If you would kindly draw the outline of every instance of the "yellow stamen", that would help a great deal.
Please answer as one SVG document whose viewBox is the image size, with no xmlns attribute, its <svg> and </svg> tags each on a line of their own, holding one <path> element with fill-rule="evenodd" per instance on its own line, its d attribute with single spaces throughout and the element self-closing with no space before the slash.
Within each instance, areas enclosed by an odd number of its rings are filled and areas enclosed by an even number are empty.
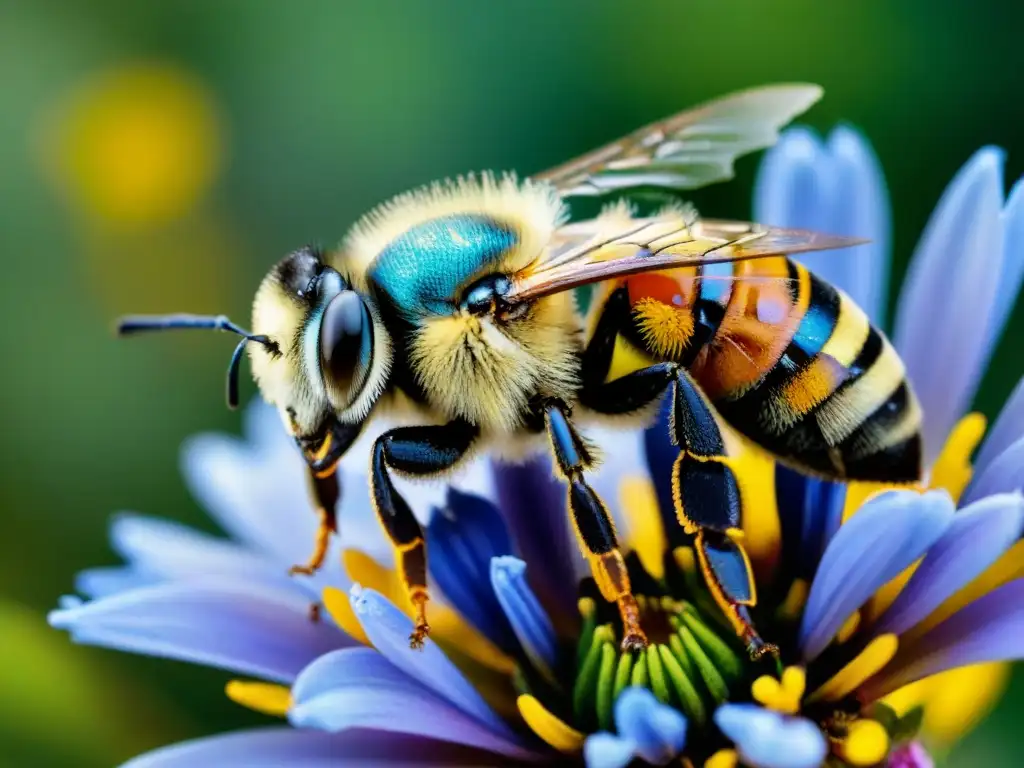
<svg viewBox="0 0 1024 768">
<path fill-rule="evenodd" d="M 795 579 L 793 582 L 785 599 L 779 607 L 777 611 L 778 618 L 784 620 L 795 620 L 800 617 L 805 606 L 809 592 L 809 586 L 806 580 L 802 579 Z"/>
<path fill-rule="evenodd" d="M 836 642 L 840 644 L 845 643 L 856 631 L 860 625 L 861 616 L 859 611 L 855 611 L 844 623 L 836 635 Z"/>
<path fill-rule="evenodd" d="M 720 749 L 704 762 L 704 768 L 735 768 L 738 764 L 738 757 L 736 751 L 731 749 Z"/>
<path fill-rule="evenodd" d="M 627 523 L 631 548 L 636 552 L 644 568 L 656 579 L 662 579 L 664 575 L 664 565 L 663 556 L 666 546 L 665 537 L 658 510 L 656 493 L 652 481 L 643 477 L 627 477 L 622 481 L 619 491 L 620 508 L 624 511 Z"/>
<path fill-rule="evenodd" d="M 920 636 L 965 606 L 998 587 L 1015 579 L 1024 577 L 1024 541 L 1018 541 L 980 575 L 941 604 L 936 610 L 920 623 L 904 634 L 903 639 L 904 645 Z"/>
<path fill-rule="evenodd" d="M 443 646 L 452 646 L 469 658 L 483 665 L 510 674 L 514 669 L 514 662 L 477 630 L 468 624 L 454 611 L 445 606 L 431 603 L 430 609 L 431 637 Z M 397 572 L 382 566 L 366 554 L 357 550 L 349 549 L 343 552 L 343 562 L 347 573 L 352 581 L 380 593 L 411 617 L 414 609 L 409 603 L 406 591 Z M 327 610 L 342 629 L 361 642 L 370 644 L 360 624 L 351 608 L 347 595 L 334 588 L 329 587 L 324 590 L 323 601 Z"/>
<path fill-rule="evenodd" d="M 888 754 L 889 744 L 889 737 L 884 727 L 875 720 L 857 720 L 848 727 L 846 737 L 837 746 L 836 750 L 841 758 L 851 765 L 856 766 L 872 766 L 880 762 Z"/>
<path fill-rule="evenodd" d="M 821 700 L 828 701 L 835 701 L 845 697 L 889 662 L 895 654 L 898 647 L 898 637 L 894 634 L 886 634 L 875 638 L 863 651 L 831 678 L 810 695 L 807 703 L 813 703 Z"/>
<path fill-rule="evenodd" d="M 227 683 L 225 692 L 229 699 L 236 703 L 260 713 L 272 716 L 285 717 L 291 705 L 290 689 L 278 684 L 232 680 Z"/>
<path fill-rule="evenodd" d="M 584 735 L 570 726 L 560 719 L 552 714 L 534 697 L 528 694 L 518 696 L 517 705 L 524 720 L 527 724 L 542 740 L 555 749 L 566 754 L 576 754 L 581 750 L 584 740 Z"/>
<path fill-rule="evenodd" d="M 752 685 L 751 691 L 753 698 L 767 708 L 786 714 L 795 714 L 800 711 L 800 704 L 806 685 L 806 674 L 802 667 L 791 666 L 784 669 L 780 681 L 768 675 L 764 675 L 756 679 Z"/>
<path fill-rule="evenodd" d="M 781 550 L 781 528 L 775 500 L 775 462 L 769 455 L 735 433 L 727 430 L 726 437 L 729 445 L 730 457 L 728 464 L 733 469 L 738 485 L 743 506 L 743 520 L 744 546 L 756 575 L 760 580 L 768 578 L 775 566 Z"/>
<path fill-rule="evenodd" d="M 882 700 L 902 716 L 916 706 L 925 704 L 922 731 L 931 744 L 945 748 L 955 743 L 989 712 L 1002 695 L 1009 681 L 1011 666 L 1004 661 L 961 667 L 938 674 L 899 689 Z"/>
<path fill-rule="evenodd" d="M 970 413 L 960 420 L 950 434 L 932 469 L 929 485 L 933 488 L 942 488 L 948 491 L 954 500 L 958 500 L 972 477 L 973 471 L 971 456 L 984 434 L 986 426 L 986 419 L 981 413 Z"/>
</svg>

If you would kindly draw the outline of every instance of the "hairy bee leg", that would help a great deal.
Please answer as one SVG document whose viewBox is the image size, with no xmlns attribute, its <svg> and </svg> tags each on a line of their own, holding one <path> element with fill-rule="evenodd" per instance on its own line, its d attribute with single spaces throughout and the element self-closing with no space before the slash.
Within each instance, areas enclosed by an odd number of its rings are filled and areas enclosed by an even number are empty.
<svg viewBox="0 0 1024 768">
<path fill-rule="evenodd" d="M 409 600 L 413 607 L 415 628 L 410 637 L 410 647 L 421 648 L 429 631 L 426 610 L 429 595 L 427 587 L 427 554 L 422 530 L 411 509 L 391 481 L 390 470 L 417 477 L 429 477 L 450 468 L 465 456 L 478 434 L 478 429 L 464 422 L 458 421 L 444 425 L 395 428 L 381 435 L 374 443 L 371 462 L 371 494 L 376 512 L 395 549 L 397 566 Z"/>
<path fill-rule="evenodd" d="M 572 425 L 561 405 L 552 405 L 545 411 L 545 421 L 558 468 L 569 484 L 568 499 L 576 533 L 589 562 L 598 588 L 605 599 L 618 605 L 623 624 L 622 650 L 638 650 L 647 647 L 647 638 L 640 625 L 639 607 L 633 594 L 624 558 L 618 546 L 614 524 L 605 505 L 585 480 L 583 472 L 592 462 L 587 446 Z"/>
<path fill-rule="evenodd" d="M 326 557 L 331 534 L 337 533 L 336 508 L 341 495 L 341 489 L 336 470 L 341 457 L 357 438 L 362 428 L 362 424 L 344 425 L 335 422 L 329 426 L 322 439 L 317 443 L 299 436 L 295 439 L 307 462 L 309 491 L 319 518 L 313 553 L 305 564 L 291 566 L 289 575 L 311 575 L 321 568 Z"/>
<path fill-rule="evenodd" d="M 308 473 L 310 492 L 316 506 L 319 522 L 315 537 L 314 550 L 306 563 L 293 565 L 289 570 L 289 575 L 312 575 L 321 568 L 325 560 L 331 535 L 337 531 L 336 507 L 341 494 L 340 482 L 333 467 L 327 472 L 318 475 L 311 467 Z"/>
<path fill-rule="evenodd" d="M 623 286 L 613 291 L 606 300 L 582 360 L 582 386 L 579 402 L 592 410 L 609 415 L 630 413 L 652 403 L 671 386 L 672 402 L 672 437 L 681 450 L 673 469 L 673 493 L 677 517 L 687 532 L 694 534 L 698 561 L 713 596 L 754 658 L 776 650 L 761 640 L 750 618 L 748 608 L 756 604 L 756 593 L 749 560 L 739 540 L 741 535 L 742 506 L 738 486 L 728 464 L 721 432 L 711 409 L 685 370 L 678 363 L 662 362 L 607 382 L 617 335 L 629 320 L 631 311 L 627 287 Z"/>
<path fill-rule="evenodd" d="M 725 446 L 718 423 L 710 407 L 687 373 L 680 368 L 672 387 L 671 434 L 681 451 L 673 467 L 673 495 L 677 517 L 687 532 L 695 534 L 694 542 L 699 564 L 713 596 L 755 659 L 769 652 L 777 654 L 777 649 L 760 638 L 749 616 L 748 608 L 757 604 L 756 590 L 749 558 L 742 544 L 742 502 L 738 484 L 725 452 Z"/>
</svg>

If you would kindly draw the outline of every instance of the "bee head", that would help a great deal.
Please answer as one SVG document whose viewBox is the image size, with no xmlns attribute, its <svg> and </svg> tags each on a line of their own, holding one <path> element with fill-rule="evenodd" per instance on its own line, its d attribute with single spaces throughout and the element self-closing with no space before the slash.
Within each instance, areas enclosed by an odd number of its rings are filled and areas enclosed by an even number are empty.
<svg viewBox="0 0 1024 768">
<path fill-rule="evenodd" d="M 254 301 L 253 326 L 258 332 L 279 340 L 280 354 L 275 356 L 260 348 L 249 349 L 254 376 L 265 398 L 288 414 L 290 425 L 297 434 L 310 435 L 320 430 L 330 415 L 335 414 L 343 421 L 359 421 L 369 411 L 382 389 L 390 362 L 390 344 L 372 302 L 333 267 L 327 264 L 322 253 L 315 248 L 305 247 L 288 255 L 273 268 L 261 284 Z"/>
</svg>

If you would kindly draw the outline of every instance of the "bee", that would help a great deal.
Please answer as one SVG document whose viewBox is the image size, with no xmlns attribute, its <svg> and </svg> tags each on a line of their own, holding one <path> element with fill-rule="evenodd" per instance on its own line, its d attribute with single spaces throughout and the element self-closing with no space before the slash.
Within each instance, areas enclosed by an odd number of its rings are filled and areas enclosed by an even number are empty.
<svg viewBox="0 0 1024 768">
<path fill-rule="evenodd" d="M 414 616 L 413 648 L 427 637 L 427 557 L 422 529 L 391 475 L 440 476 L 484 448 L 508 455 L 547 447 L 567 488 L 568 510 L 601 595 L 620 609 L 624 649 L 641 649 L 648 643 L 609 509 L 587 482 L 598 458 L 577 424 L 610 416 L 633 428 L 649 422 L 666 392 L 671 402 L 671 434 L 679 449 L 672 476 L 675 510 L 713 595 L 755 657 L 772 648 L 758 636 L 749 609 L 757 603 L 750 565 L 740 537 L 743 504 L 718 419 L 796 469 L 837 480 L 913 481 L 921 472 L 920 411 L 894 349 L 846 294 L 811 274 L 789 255 L 856 244 L 855 239 L 732 221 L 701 219 L 690 206 L 674 205 L 640 217 L 620 199 L 641 188 L 679 192 L 730 178 L 735 157 L 773 144 L 781 128 L 822 96 L 812 85 L 775 85 L 738 93 L 656 123 L 529 180 L 488 174 L 440 183 L 398 196 L 363 216 L 335 250 L 302 247 L 275 264 L 256 291 L 250 333 L 222 316 L 127 317 L 119 323 L 121 334 L 173 328 L 210 328 L 241 335 L 228 370 L 228 404 L 237 404 L 240 359 L 246 349 L 259 391 L 276 408 L 306 461 L 320 523 L 311 558 L 291 571 L 309 575 L 321 566 L 336 523 L 338 461 L 371 419 L 392 410 L 412 420 L 375 438 L 370 459 L 371 498 L 392 545 Z M 568 222 L 569 199 L 619 196 L 593 218 Z M 632 349 L 632 368 L 610 374 L 617 347 Z M 573 288 L 594 287 L 590 308 L 581 313 Z"/>
</svg>

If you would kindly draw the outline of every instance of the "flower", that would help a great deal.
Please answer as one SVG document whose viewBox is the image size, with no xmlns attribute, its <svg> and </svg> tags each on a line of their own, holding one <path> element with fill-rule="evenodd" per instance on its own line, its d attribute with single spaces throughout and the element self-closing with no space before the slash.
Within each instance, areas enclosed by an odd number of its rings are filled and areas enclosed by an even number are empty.
<svg viewBox="0 0 1024 768">
<path fill-rule="evenodd" d="M 41 149 L 43 160 L 56 186 L 80 209 L 98 223 L 117 228 L 157 226 L 187 213 L 208 190 L 220 166 L 222 151 L 220 119 L 205 86 L 192 75 L 176 67 L 160 63 L 141 63 L 89 78 L 43 119 Z"/>
<path fill-rule="evenodd" d="M 675 519 L 667 468 L 675 457 L 664 416 L 642 434 L 600 440 L 607 460 L 593 485 L 622 512 L 631 578 L 651 645 L 640 654 L 620 651 L 618 613 L 600 599 L 590 578 L 577 579 L 563 492 L 543 459 L 516 466 L 477 463 L 463 483 L 428 500 L 421 485 L 411 497 L 426 515 L 431 578 L 441 603 L 431 617 L 435 630 L 421 652 L 408 648 L 411 622 L 397 576 L 385 565 L 378 532 L 371 534 L 365 478 L 345 460 L 341 517 L 344 566 L 308 580 L 285 578 L 286 567 L 305 556 L 315 519 L 304 496 L 301 463 L 265 406 L 254 406 L 247 418 L 247 445 L 209 436 L 186 447 L 186 477 L 234 539 L 227 541 L 142 517 L 119 518 L 113 540 L 129 565 L 84 573 L 77 587 L 90 601 L 68 598 L 50 621 L 80 641 L 218 666 L 254 679 L 229 682 L 227 694 L 242 705 L 287 718 L 289 725 L 191 741 L 136 758 L 136 768 L 213 764 L 358 764 L 396 758 L 410 764 L 490 764 L 513 760 L 557 764 L 580 760 L 602 768 L 685 759 L 706 767 L 809 768 L 826 760 L 845 765 L 928 765 L 928 738 L 919 708 L 899 709 L 894 698 L 951 670 L 1024 656 L 1024 559 L 1019 544 L 1024 517 L 1020 470 L 1024 439 L 1024 383 L 1010 400 L 971 467 L 968 457 L 984 431 L 974 416 L 953 427 L 960 414 L 936 386 L 931 401 L 953 418 L 929 475 L 930 490 L 859 488 L 809 479 L 776 467 L 762 455 L 737 446 L 734 464 L 746 506 L 743 526 L 760 597 L 752 615 L 762 635 L 779 645 L 779 659 L 750 660 L 703 583 L 693 550 Z M 936 296 L 952 290 L 933 274 L 935 258 L 917 256 L 908 289 L 922 280 Z M 995 252 L 984 248 L 964 257 L 965 269 L 984 270 Z M 975 368 L 946 379 L 977 381 L 984 356 L 957 359 Z M 985 318 L 983 331 L 997 336 L 998 314 Z M 1001 213 L 996 223 L 1010 232 L 1017 218 Z M 356 445 L 349 454 L 362 464 L 367 447 Z M 961 209 L 942 206 L 942 216 L 960 216 Z"/>
</svg>

